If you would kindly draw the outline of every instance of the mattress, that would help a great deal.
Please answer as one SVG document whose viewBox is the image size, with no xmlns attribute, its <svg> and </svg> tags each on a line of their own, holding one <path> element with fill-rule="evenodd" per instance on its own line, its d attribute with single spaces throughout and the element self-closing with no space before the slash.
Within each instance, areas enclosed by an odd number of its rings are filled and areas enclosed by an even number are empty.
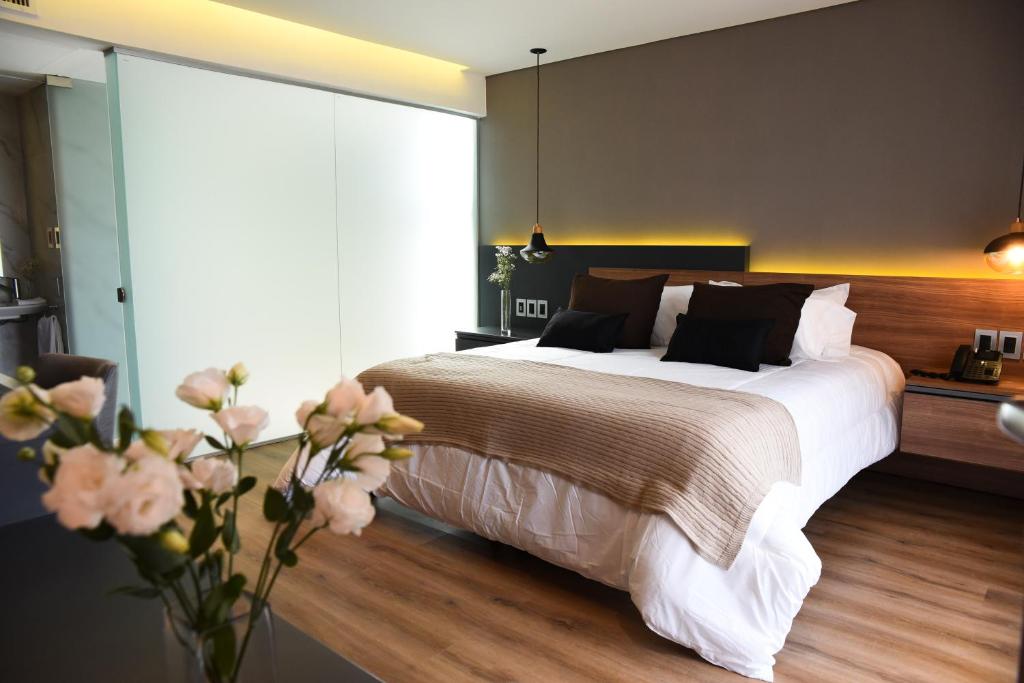
<svg viewBox="0 0 1024 683">
<path fill-rule="evenodd" d="M 821 562 L 801 530 L 812 514 L 860 470 L 892 452 L 897 445 L 899 405 L 905 379 L 898 365 L 883 353 L 854 346 L 849 357 L 836 361 L 800 361 L 788 368 L 765 366 L 756 373 L 699 364 L 659 362 L 663 348 L 597 354 L 557 348 L 537 348 L 534 339 L 464 352 L 506 358 L 531 360 L 608 373 L 638 376 L 755 393 L 780 401 L 794 417 L 801 445 L 802 480 L 800 485 L 776 483 L 756 511 L 736 562 L 726 571 L 700 558 L 684 534 L 668 517 L 627 508 L 600 494 L 546 472 L 444 446 L 414 446 L 416 457 L 396 464 L 381 493 L 434 518 L 525 551 L 590 578 L 629 592 L 648 628 L 691 649 L 710 662 L 752 678 L 772 681 L 772 667 L 804 598 L 820 576 Z"/>
</svg>

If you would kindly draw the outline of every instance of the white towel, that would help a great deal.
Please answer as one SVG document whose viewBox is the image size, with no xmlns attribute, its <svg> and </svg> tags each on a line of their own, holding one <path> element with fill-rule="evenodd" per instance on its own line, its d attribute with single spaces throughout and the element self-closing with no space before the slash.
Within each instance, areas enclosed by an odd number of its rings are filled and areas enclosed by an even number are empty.
<svg viewBox="0 0 1024 683">
<path fill-rule="evenodd" d="M 64 353 L 64 347 L 62 331 L 58 318 L 54 315 L 49 315 L 40 317 L 37 326 L 38 350 L 40 354 L 47 353 Z"/>
</svg>

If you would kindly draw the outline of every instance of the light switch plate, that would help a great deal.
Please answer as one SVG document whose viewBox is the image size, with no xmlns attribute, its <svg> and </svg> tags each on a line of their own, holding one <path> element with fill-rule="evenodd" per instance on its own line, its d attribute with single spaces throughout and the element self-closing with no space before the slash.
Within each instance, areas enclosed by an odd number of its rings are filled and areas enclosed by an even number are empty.
<svg viewBox="0 0 1024 683">
<path fill-rule="evenodd" d="M 1004 359 L 1021 360 L 1021 344 L 1024 337 L 1024 332 L 1016 331 L 999 331 L 998 349 L 1002 352 Z"/>
<path fill-rule="evenodd" d="M 545 300 L 537 300 L 537 317 L 539 318 L 546 319 L 548 316 L 548 302 Z"/>
<path fill-rule="evenodd" d="M 537 318 L 537 300 L 527 300 L 526 303 L 527 312 L 526 313 L 526 317 L 531 318 Z"/>
<path fill-rule="evenodd" d="M 526 299 L 518 298 L 515 300 L 516 304 L 516 308 L 515 315 L 518 317 L 526 317 Z"/>
<path fill-rule="evenodd" d="M 997 348 L 998 340 L 998 332 L 995 330 L 982 329 L 980 328 L 975 330 L 974 347 L 976 351 L 986 349 L 993 349 Z"/>
</svg>

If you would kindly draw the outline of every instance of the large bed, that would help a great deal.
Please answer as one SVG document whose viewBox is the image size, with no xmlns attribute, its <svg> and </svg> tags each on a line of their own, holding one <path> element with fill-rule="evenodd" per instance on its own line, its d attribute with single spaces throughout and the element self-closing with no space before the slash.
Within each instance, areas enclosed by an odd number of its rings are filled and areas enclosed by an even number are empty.
<svg viewBox="0 0 1024 683">
<path fill-rule="evenodd" d="M 891 453 L 896 448 L 904 376 L 898 364 L 884 353 L 854 346 L 849 356 L 838 361 L 801 361 L 789 367 L 764 366 L 756 373 L 702 364 L 658 362 L 665 348 L 621 350 L 604 355 L 558 348 L 540 348 L 531 340 L 463 352 L 469 354 L 546 363 L 602 373 L 641 377 L 756 394 L 779 401 L 792 415 L 799 436 L 802 471 L 801 485 L 776 482 L 756 510 L 738 556 L 728 570 L 699 557 L 685 534 L 665 515 L 628 508 L 606 496 L 551 473 L 445 445 L 415 444 L 416 457 L 397 466 L 381 493 L 434 518 L 518 548 L 583 575 L 629 592 L 649 629 L 696 651 L 706 660 L 752 678 L 771 680 L 774 660 L 809 589 L 816 583 L 822 565 L 802 530 L 810 516 L 860 470 Z"/>
</svg>

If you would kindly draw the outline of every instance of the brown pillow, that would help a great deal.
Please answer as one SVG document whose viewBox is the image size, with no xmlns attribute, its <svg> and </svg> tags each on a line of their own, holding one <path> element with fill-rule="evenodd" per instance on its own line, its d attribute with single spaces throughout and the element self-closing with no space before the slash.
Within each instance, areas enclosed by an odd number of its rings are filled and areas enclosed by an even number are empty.
<svg viewBox="0 0 1024 683">
<path fill-rule="evenodd" d="M 804 302 L 813 290 L 813 285 L 807 284 L 783 283 L 755 286 L 733 287 L 694 283 L 694 291 L 689 303 L 688 314 L 698 318 L 725 320 L 753 320 L 774 319 L 775 323 L 764 342 L 761 363 L 785 366 L 792 364 L 789 358 Z"/>
<path fill-rule="evenodd" d="M 623 280 L 601 278 L 584 274 L 574 276 L 569 308 L 575 310 L 606 314 L 629 313 L 616 344 L 617 348 L 650 348 L 650 340 L 662 293 L 668 274 L 648 278 Z"/>
</svg>

